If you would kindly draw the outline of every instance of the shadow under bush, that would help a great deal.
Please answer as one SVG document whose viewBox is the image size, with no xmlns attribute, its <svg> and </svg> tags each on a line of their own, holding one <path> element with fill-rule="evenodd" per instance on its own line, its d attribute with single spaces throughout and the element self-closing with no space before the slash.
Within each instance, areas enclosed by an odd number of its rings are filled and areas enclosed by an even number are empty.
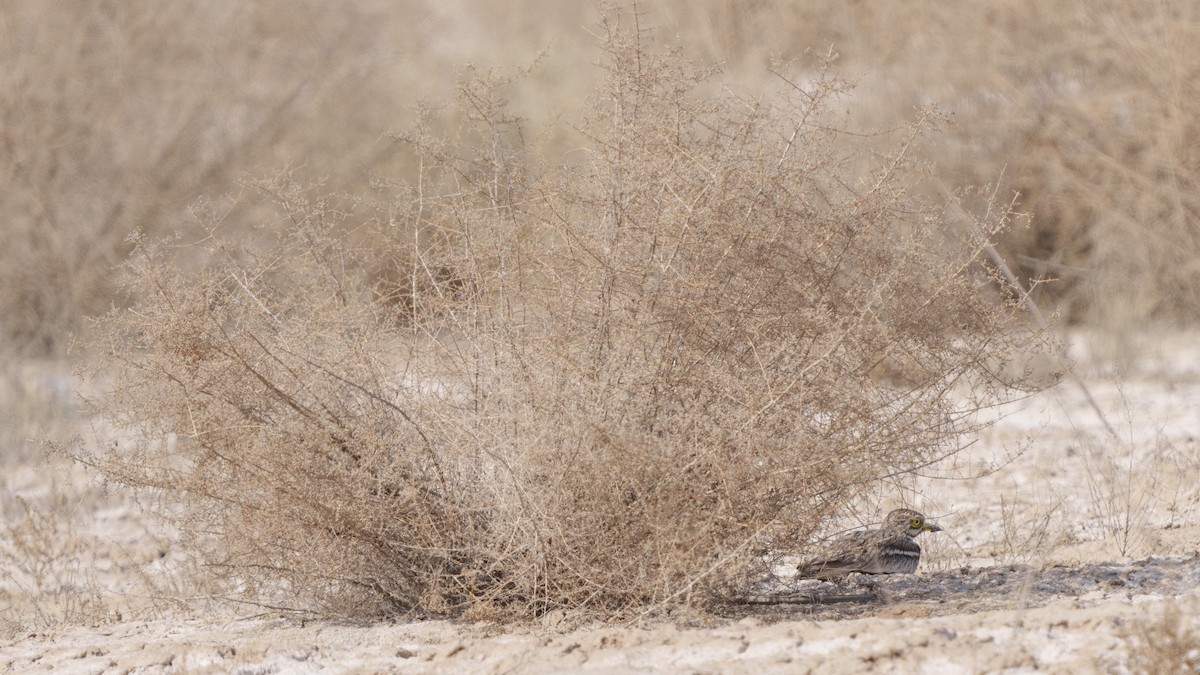
<svg viewBox="0 0 1200 675">
<path fill-rule="evenodd" d="M 436 139 L 418 130 L 403 139 L 424 157 L 419 183 L 395 186 L 389 205 L 365 206 L 280 180 L 257 185 L 291 224 L 274 241 L 225 241 L 214 224 L 201 273 L 180 274 L 160 244 L 144 243 L 128 269 L 133 307 L 105 319 L 116 374 L 98 409 L 134 440 L 93 453 L 69 450 L 116 481 L 156 490 L 230 597 L 326 612 L 527 617 L 562 607 L 610 616 L 697 600 L 746 569 L 767 546 L 802 548 L 816 530 L 879 480 L 911 472 L 955 452 L 973 417 L 1008 385 L 993 372 L 1011 351 L 1037 345 L 1013 307 L 994 299 L 976 258 L 980 243 L 945 236 L 934 209 L 909 197 L 906 152 L 930 126 L 924 117 L 867 173 L 843 145 L 830 104 L 841 85 L 821 77 L 785 86 L 774 101 L 699 94 L 709 75 L 610 18 L 604 23 L 607 79 L 576 128 L 585 142 L 565 167 L 544 168 L 499 98 L 504 84 L 482 80 L 461 87 L 475 122 L 456 139 Z"/>
</svg>

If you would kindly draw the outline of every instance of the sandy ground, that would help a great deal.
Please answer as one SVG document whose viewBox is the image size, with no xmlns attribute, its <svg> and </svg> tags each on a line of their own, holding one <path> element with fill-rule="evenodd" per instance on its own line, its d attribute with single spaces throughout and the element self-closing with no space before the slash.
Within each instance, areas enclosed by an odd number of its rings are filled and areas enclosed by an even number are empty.
<svg viewBox="0 0 1200 675">
<path fill-rule="evenodd" d="M 922 537 L 925 553 L 920 573 L 866 584 L 875 601 L 816 607 L 802 604 L 714 605 L 711 614 L 621 626 L 579 626 L 555 616 L 542 625 L 515 627 L 442 621 L 364 625 L 283 619 L 254 611 L 228 618 L 162 599 L 172 595 L 165 572 L 177 560 L 170 535 L 139 510 L 90 482 L 85 473 L 29 460 L 6 465 L 0 554 L 0 668 L 13 672 L 120 673 L 461 672 L 516 673 L 1013 672 L 1164 672 L 1168 666 L 1200 667 L 1200 347 L 1189 335 L 1171 335 L 1139 346 L 1140 357 L 1118 371 L 1084 350 L 1087 340 L 1076 337 L 1077 371 L 1120 439 L 1109 436 L 1082 389 L 1071 382 L 1004 406 L 999 421 L 952 463 L 882 499 L 881 509 L 908 504 L 935 518 L 947 531 Z"/>
<path fill-rule="evenodd" d="M 846 621 L 797 618 L 775 621 L 746 618 L 713 628 L 685 628 L 674 625 L 590 628 L 563 633 L 526 629 L 506 633 L 495 627 L 467 626 L 441 622 L 362 627 L 325 624 L 302 625 L 288 621 L 241 621 L 218 624 L 199 622 L 128 622 L 101 628 L 75 628 L 21 639 L 5 647 L 3 665 L 14 670 L 72 673 L 135 672 L 241 673 L 334 672 L 361 673 L 401 671 L 418 673 L 695 672 L 866 672 L 895 673 L 1032 672 L 1087 672 L 1121 670 L 1126 660 L 1128 623 L 1161 610 L 1165 599 L 1116 597 L 1093 600 L 1071 599 L 1034 609 L 1000 609 L 936 617 L 905 615 L 904 608 L 891 608 L 892 617 L 877 616 Z"/>
</svg>

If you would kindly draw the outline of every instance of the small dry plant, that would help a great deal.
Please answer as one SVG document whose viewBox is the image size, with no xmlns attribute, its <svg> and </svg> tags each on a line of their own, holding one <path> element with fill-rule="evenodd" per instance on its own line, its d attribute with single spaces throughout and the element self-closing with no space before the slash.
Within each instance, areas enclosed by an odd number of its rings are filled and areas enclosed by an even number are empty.
<svg viewBox="0 0 1200 675">
<path fill-rule="evenodd" d="M 226 192 L 246 170 L 297 156 L 348 177 L 391 165 L 390 158 L 367 154 L 398 105 L 379 82 L 364 84 L 389 44 L 414 44 L 397 26 L 380 21 L 381 9 L 365 0 L 334 5 L 314 0 L 175 5 L 139 2 L 100 3 L 69 7 L 30 0 L 7 0 L 0 11 L 0 148 L 0 210 L 4 215 L 6 244 L 0 251 L 0 345 L 29 356 L 63 356 L 73 335 L 87 327 L 86 317 L 104 313 L 118 297 L 112 270 L 130 254 L 129 233 L 147 230 L 161 235 L 190 226 L 183 206 L 197 194 Z M 419 2 L 386 3 L 388 13 L 421 26 Z"/>
<path fill-rule="evenodd" d="M 1085 438 L 1078 453 L 1086 476 L 1091 517 L 1112 540 L 1120 556 L 1133 555 L 1145 548 L 1148 535 L 1156 527 L 1170 528 L 1187 521 L 1195 502 L 1194 475 L 1196 463 L 1194 458 L 1189 458 L 1186 449 L 1177 448 L 1160 429 L 1153 436 L 1145 437 L 1137 432 L 1140 423 L 1135 421 L 1129 398 L 1122 392 L 1123 412 L 1122 437 Z M 1165 520 L 1156 514 L 1169 514 Z"/>
<path fill-rule="evenodd" d="M 1181 675 L 1200 672 L 1200 624 L 1197 620 L 1197 603 L 1193 600 L 1186 612 L 1180 608 L 1180 601 L 1168 601 L 1157 619 L 1131 622 L 1125 634 L 1129 647 L 1127 666 L 1130 672 L 1141 675 Z"/>
<path fill-rule="evenodd" d="M 1118 552 L 1124 557 L 1140 547 L 1145 537 L 1151 509 L 1154 505 L 1157 486 L 1159 465 L 1153 462 L 1145 466 L 1135 459 L 1136 452 L 1123 442 L 1106 439 L 1093 449 L 1080 455 L 1091 454 L 1093 459 L 1083 458 L 1092 515 L 1099 520 L 1105 533 L 1112 537 Z"/>
<path fill-rule="evenodd" d="M 936 120 L 923 114 L 884 156 L 864 159 L 847 149 L 832 103 L 845 88 L 828 78 L 782 82 L 779 98 L 748 100 L 727 91 L 701 95 L 712 76 L 609 14 L 600 31 L 607 60 L 605 84 L 575 128 L 582 144 L 565 167 L 550 166 L 503 104 L 505 82 L 484 78 L 462 85 L 462 100 L 474 121 L 453 139 L 417 130 L 403 137 L 422 157 L 418 181 L 392 185 L 389 203 L 374 206 L 281 179 L 256 184 L 282 216 L 254 237 L 224 238 L 225 215 L 214 216 L 211 236 L 193 248 L 199 272 L 181 273 L 170 245 L 143 241 L 127 275 L 135 305 L 104 320 L 113 378 L 96 409 L 133 439 L 91 451 L 81 442 L 67 450 L 119 482 L 156 490 L 229 598 L 326 612 L 524 617 L 570 608 L 613 617 L 697 600 L 749 562 L 766 543 L 799 547 L 873 482 L 916 470 L 957 451 L 959 437 L 1007 383 L 994 375 L 1007 353 L 1038 341 L 978 264 L 980 242 L 942 232 L 937 210 L 910 196 L 908 151 Z M 875 376 L 889 360 L 905 375 L 901 382 Z"/>
<path fill-rule="evenodd" d="M 997 545 L 1000 553 L 995 557 L 1003 564 L 1021 563 L 1026 564 L 1043 561 L 1061 541 L 1063 536 L 1058 527 L 1053 527 L 1054 521 L 1062 516 L 1059 512 L 1063 505 L 1063 498 L 1049 505 L 1030 505 L 1002 497 L 1000 507 L 1002 527 L 1002 536 Z"/>
<path fill-rule="evenodd" d="M 1030 215 L 1024 226 L 1011 228 L 998 243 L 1023 281 L 1054 279 L 1035 291 L 1044 304 L 1117 335 L 1146 328 L 1147 322 L 1194 321 L 1200 314 L 1200 269 L 1196 265 L 1200 203 L 1200 154 L 1195 152 L 1200 126 L 1189 112 L 1200 102 L 1200 89 L 1193 85 L 1200 68 L 1200 50 L 1190 48 L 1200 36 L 1197 5 L 1187 0 L 1111 0 L 1032 7 L 1021 0 L 1000 0 L 979 5 L 935 5 L 914 13 L 872 3 L 848 9 L 844 3 L 806 3 L 809 23 L 855 63 L 846 70 L 865 73 L 875 100 L 861 108 L 880 116 L 932 98 L 953 109 L 955 124 L 946 136 L 922 150 L 936 163 L 939 176 L 955 189 L 1002 180 L 1004 194 L 1020 194 L 1016 208 Z"/>
<path fill-rule="evenodd" d="M 95 541 L 81 527 L 76 518 L 77 504 L 65 493 L 56 491 L 47 498 L 27 499 L 19 497 L 7 498 L 0 502 L 0 608 L 0 635 L 10 637 L 22 631 L 43 630 L 65 624 L 88 623 L 105 620 L 111 611 L 96 581 L 91 559 L 94 555 Z"/>
</svg>

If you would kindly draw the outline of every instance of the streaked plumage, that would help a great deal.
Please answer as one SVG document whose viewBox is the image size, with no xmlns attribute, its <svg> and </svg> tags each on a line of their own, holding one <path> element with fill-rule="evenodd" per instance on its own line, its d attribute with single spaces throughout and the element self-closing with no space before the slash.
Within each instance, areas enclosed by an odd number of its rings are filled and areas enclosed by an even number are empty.
<svg viewBox="0 0 1200 675">
<path fill-rule="evenodd" d="M 799 572 L 802 577 L 822 579 L 833 579 L 855 572 L 870 574 L 884 574 L 913 573 L 918 566 L 921 550 L 914 538 L 922 532 L 936 532 L 942 529 L 937 524 L 927 521 L 923 515 L 910 509 L 897 509 L 889 513 L 882 527 L 878 529 L 853 532 L 837 540 L 826 555 L 800 567 Z"/>
</svg>

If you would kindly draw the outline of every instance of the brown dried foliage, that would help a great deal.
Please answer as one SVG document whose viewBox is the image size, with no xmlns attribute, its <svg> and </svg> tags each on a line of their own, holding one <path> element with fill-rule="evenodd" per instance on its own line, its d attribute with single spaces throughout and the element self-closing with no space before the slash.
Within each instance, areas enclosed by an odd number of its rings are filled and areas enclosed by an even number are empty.
<svg viewBox="0 0 1200 675">
<path fill-rule="evenodd" d="M 158 490 L 230 597 L 331 612 L 528 617 L 555 609 L 576 609 L 611 617 L 699 599 L 752 562 L 766 546 L 800 548 L 820 526 L 878 480 L 911 472 L 955 451 L 973 409 L 993 401 L 997 360 L 1034 339 L 1012 307 L 988 294 L 975 243 L 945 236 L 935 210 L 910 197 L 908 151 L 934 120 L 923 116 L 867 174 L 855 173 L 863 158 L 844 156 L 830 104 L 842 87 L 826 77 L 790 84 L 772 101 L 697 93 L 709 75 L 608 16 L 603 31 L 607 78 L 577 130 L 586 141 L 569 166 L 544 168 L 487 80 L 464 84 L 461 95 L 475 122 L 457 139 L 437 139 L 419 130 L 405 137 L 423 157 L 419 182 L 394 186 L 390 206 L 363 206 L 280 180 L 257 185 L 287 218 L 273 241 L 225 240 L 215 224 L 198 273 L 184 274 L 170 263 L 179 252 L 146 242 L 130 267 L 129 285 L 139 302 L 104 321 L 117 374 L 98 408 L 133 438 L 97 453 L 72 452 L 120 482 Z M 903 379 L 877 377 L 884 362 Z"/>
</svg>

